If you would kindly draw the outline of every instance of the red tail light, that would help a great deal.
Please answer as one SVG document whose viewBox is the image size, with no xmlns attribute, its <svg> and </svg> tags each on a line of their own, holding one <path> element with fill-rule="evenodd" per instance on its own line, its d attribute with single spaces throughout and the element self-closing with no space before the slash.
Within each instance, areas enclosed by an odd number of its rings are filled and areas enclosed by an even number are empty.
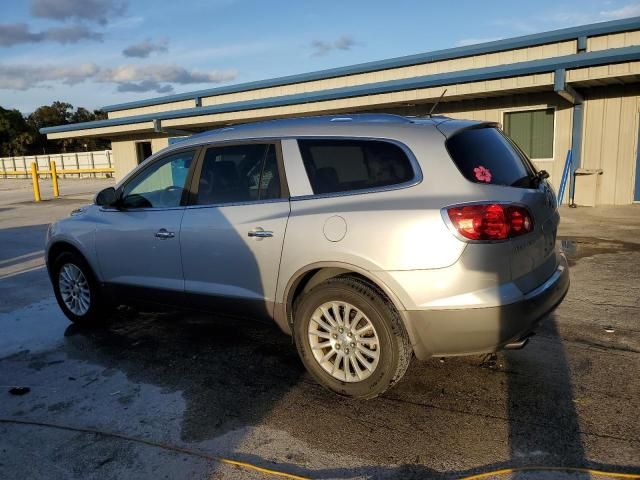
<svg viewBox="0 0 640 480">
<path fill-rule="evenodd" d="M 447 208 L 447 213 L 453 225 L 460 234 L 469 240 L 503 240 L 525 234 L 533 230 L 533 220 L 529 211 L 524 207 L 514 205 L 492 204 L 475 204 Z"/>
</svg>

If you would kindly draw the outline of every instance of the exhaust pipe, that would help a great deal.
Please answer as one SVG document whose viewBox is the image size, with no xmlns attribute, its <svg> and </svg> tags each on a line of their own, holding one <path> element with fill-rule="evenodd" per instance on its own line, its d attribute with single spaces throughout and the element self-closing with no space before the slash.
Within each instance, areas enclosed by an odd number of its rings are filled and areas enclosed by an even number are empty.
<svg viewBox="0 0 640 480">
<path fill-rule="evenodd" d="M 525 347 L 527 344 L 530 338 L 535 334 L 533 332 L 528 334 L 516 341 L 506 344 L 503 348 L 506 350 L 519 350 Z"/>
</svg>

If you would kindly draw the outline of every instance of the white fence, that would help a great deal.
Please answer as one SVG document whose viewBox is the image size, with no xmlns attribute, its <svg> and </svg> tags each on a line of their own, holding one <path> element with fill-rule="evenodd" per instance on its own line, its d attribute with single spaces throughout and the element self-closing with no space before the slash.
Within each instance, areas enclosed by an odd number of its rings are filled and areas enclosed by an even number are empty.
<svg viewBox="0 0 640 480">
<path fill-rule="evenodd" d="M 10 171 L 26 171 L 27 175 L 12 175 L 10 178 L 29 178 L 29 174 L 32 162 L 36 162 L 39 170 L 49 170 L 51 161 L 55 161 L 57 170 L 69 169 L 108 168 L 113 168 L 113 154 L 111 150 L 97 151 L 43 155 L 12 157 L 6 157 L 0 158 L 0 178 L 9 178 L 7 175 L 3 175 L 3 172 Z M 90 174 L 84 173 L 82 174 L 68 174 L 62 175 L 63 178 L 70 177 L 93 177 L 97 176 L 104 177 L 111 174 L 99 173 Z"/>
</svg>

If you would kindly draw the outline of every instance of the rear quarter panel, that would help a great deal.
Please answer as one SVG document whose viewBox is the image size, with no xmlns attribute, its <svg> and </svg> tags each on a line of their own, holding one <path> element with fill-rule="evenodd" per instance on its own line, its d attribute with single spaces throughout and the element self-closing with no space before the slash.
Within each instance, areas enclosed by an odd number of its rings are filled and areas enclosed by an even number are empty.
<svg viewBox="0 0 640 480">
<path fill-rule="evenodd" d="M 414 128 L 396 133 L 393 140 L 399 142 L 412 152 L 420 165 L 422 180 L 416 185 L 396 189 L 363 193 L 353 192 L 328 196 L 313 196 L 306 177 L 303 182 L 306 189 L 290 188 L 299 194 L 292 196 L 290 216 L 284 243 L 278 290 L 280 302 L 287 285 L 297 272 L 309 265 L 321 262 L 336 262 L 357 267 L 370 272 L 423 270 L 443 268 L 452 265 L 459 259 L 467 244 L 454 236 L 441 217 L 442 207 L 469 197 L 475 191 L 459 181 L 460 175 L 452 164 L 444 147 L 444 136 L 434 128 Z M 295 182 L 301 173 L 299 152 L 285 148 L 285 166 L 289 182 Z M 344 236 L 337 240 L 326 234 L 333 224 L 344 222 Z M 364 138 L 386 139 L 383 135 L 372 135 Z M 402 287 L 387 285 L 393 289 Z M 403 292 L 395 292 L 401 297 Z"/>
</svg>

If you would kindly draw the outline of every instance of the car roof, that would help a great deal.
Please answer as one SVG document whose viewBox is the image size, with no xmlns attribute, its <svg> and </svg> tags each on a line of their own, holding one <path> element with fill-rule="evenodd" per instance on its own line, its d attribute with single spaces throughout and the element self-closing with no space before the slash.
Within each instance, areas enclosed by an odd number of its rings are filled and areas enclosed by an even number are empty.
<svg viewBox="0 0 640 480">
<path fill-rule="evenodd" d="M 163 154 L 186 147 L 231 141 L 288 138 L 315 137 L 338 137 L 396 139 L 418 136 L 424 138 L 426 128 L 447 138 L 457 131 L 488 122 L 454 119 L 444 116 L 433 116 L 415 117 L 384 113 L 358 113 L 356 114 L 344 114 L 283 118 L 228 126 L 192 135 L 173 143 L 159 153 Z M 151 158 L 155 158 L 158 154 L 154 154 Z"/>
</svg>

